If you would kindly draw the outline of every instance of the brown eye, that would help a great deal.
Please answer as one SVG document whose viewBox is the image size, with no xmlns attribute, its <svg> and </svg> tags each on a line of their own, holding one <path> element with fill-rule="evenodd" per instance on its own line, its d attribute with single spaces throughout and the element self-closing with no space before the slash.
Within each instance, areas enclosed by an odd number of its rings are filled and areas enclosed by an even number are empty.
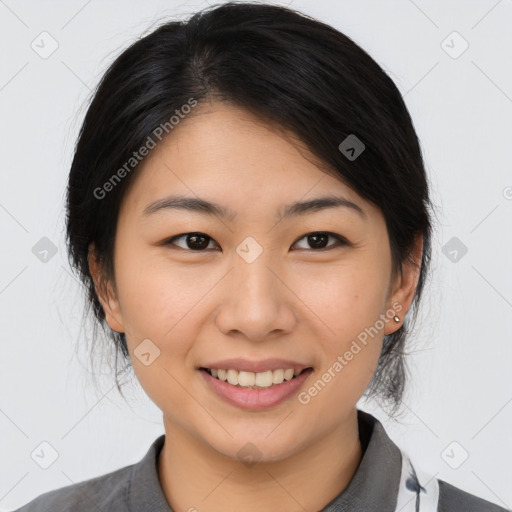
<svg viewBox="0 0 512 512">
<path fill-rule="evenodd" d="M 166 243 L 166 245 L 176 245 L 181 248 L 186 250 L 187 249 L 194 251 L 202 251 L 208 248 L 209 242 L 214 240 L 204 233 L 195 232 L 193 233 L 187 233 L 175 236 L 169 239 Z M 175 244 L 174 241 L 180 239 L 184 237 L 186 246 L 185 247 Z"/>
<path fill-rule="evenodd" d="M 299 249 L 318 249 L 320 250 L 338 246 L 348 245 L 348 242 L 342 237 L 333 233 L 327 232 L 314 232 L 303 236 L 300 240 L 305 239 L 310 246 L 311 247 L 303 247 Z M 333 238 L 338 242 L 333 245 L 327 245 L 329 238 Z M 294 245 L 298 242 L 297 240 Z"/>
</svg>

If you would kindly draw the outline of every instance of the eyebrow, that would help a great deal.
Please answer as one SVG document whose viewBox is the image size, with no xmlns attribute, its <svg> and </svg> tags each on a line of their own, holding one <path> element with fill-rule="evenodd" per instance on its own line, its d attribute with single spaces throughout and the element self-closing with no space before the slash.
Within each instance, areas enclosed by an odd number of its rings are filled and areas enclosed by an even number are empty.
<svg viewBox="0 0 512 512">
<path fill-rule="evenodd" d="M 222 205 L 199 198 L 183 196 L 171 196 L 157 200 L 149 204 L 143 211 L 143 216 L 147 217 L 161 211 L 177 209 L 184 210 L 206 215 L 213 215 L 230 220 L 234 220 L 237 215 L 234 211 Z M 323 210 L 342 207 L 349 209 L 355 212 L 364 219 L 367 218 L 365 212 L 360 206 L 344 197 L 330 195 L 316 198 L 305 201 L 300 201 L 286 205 L 277 216 L 278 221 L 289 218 Z"/>
</svg>

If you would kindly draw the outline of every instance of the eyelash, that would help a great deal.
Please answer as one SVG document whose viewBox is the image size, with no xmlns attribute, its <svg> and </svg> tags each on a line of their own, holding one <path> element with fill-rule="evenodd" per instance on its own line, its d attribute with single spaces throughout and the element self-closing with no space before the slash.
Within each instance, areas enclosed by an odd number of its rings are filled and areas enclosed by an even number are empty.
<svg viewBox="0 0 512 512">
<path fill-rule="evenodd" d="M 318 249 L 299 249 L 302 250 L 310 250 L 316 252 L 320 252 L 332 249 L 332 248 L 351 245 L 346 239 L 341 236 L 331 232 L 323 231 L 318 231 L 316 232 L 311 232 L 304 235 L 295 241 L 293 245 L 294 245 L 301 240 L 309 236 L 318 235 L 325 235 L 333 238 L 337 240 L 338 244 L 333 245 Z M 175 245 L 172 241 L 191 235 L 196 235 L 207 238 L 212 241 L 214 239 L 205 234 L 200 232 L 190 232 L 174 236 L 164 242 L 164 245 L 173 245 L 187 252 L 205 252 L 206 249 L 201 249 L 195 250 L 187 248 L 180 247 Z"/>
</svg>

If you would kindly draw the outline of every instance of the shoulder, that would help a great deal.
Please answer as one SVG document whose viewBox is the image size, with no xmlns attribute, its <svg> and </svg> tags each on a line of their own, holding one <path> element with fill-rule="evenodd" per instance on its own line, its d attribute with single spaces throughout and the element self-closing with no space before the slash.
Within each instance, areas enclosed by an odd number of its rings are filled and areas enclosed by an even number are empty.
<svg viewBox="0 0 512 512">
<path fill-rule="evenodd" d="M 109 473 L 78 483 L 47 492 L 37 497 L 14 512 L 77 512 L 95 510 L 125 510 L 125 500 L 129 486 L 131 470 L 134 465 L 130 465 Z"/>
<path fill-rule="evenodd" d="M 163 446 L 165 439 L 165 433 L 154 440 L 142 459 L 132 464 L 91 479 L 87 480 L 44 493 L 20 508 L 14 512 L 82 512 L 99 511 L 120 512 L 128 510 L 169 510 L 158 479 L 157 464 L 158 455 Z"/>
<path fill-rule="evenodd" d="M 439 497 L 438 512 L 510 512 L 510 510 L 502 507 L 464 491 L 442 480 L 438 480 L 439 486 Z"/>
</svg>

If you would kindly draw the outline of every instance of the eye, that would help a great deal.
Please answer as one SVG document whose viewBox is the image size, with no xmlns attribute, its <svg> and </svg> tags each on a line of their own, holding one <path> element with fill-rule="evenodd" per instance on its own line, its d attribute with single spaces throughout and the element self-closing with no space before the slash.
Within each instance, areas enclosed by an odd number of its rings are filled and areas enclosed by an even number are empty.
<svg viewBox="0 0 512 512">
<path fill-rule="evenodd" d="M 175 236 L 169 239 L 164 243 L 167 245 L 178 245 L 174 244 L 174 240 L 178 240 L 182 238 L 186 239 L 186 247 L 181 247 L 184 249 L 190 249 L 194 251 L 200 252 L 204 249 L 208 248 L 209 242 L 207 241 L 213 241 L 213 239 L 204 233 L 196 232 L 187 233 Z"/>
<path fill-rule="evenodd" d="M 196 252 L 200 252 L 208 248 L 211 242 L 215 242 L 212 238 L 205 234 L 200 232 L 193 232 L 189 233 L 186 233 L 172 237 L 165 242 L 165 245 L 175 245 L 186 250 L 188 249 Z M 305 235 L 295 242 L 294 245 L 303 239 L 307 239 L 307 243 L 310 244 L 313 249 L 321 250 L 330 248 L 334 246 L 340 246 L 349 245 L 348 241 L 339 235 L 328 232 L 313 232 Z M 330 237 L 335 239 L 337 243 L 326 246 L 326 242 Z M 185 239 L 185 246 L 183 247 L 173 242 L 180 239 Z M 300 250 L 309 248 L 301 247 Z"/>
<path fill-rule="evenodd" d="M 294 245 L 300 240 L 306 239 L 308 244 L 310 244 L 313 248 L 322 250 L 323 249 L 330 249 L 334 245 L 326 246 L 326 242 L 329 238 L 329 237 L 333 238 L 338 242 L 334 246 L 338 245 L 339 246 L 349 245 L 348 241 L 339 235 L 333 233 L 327 232 L 313 232 L 305 235 L 297 241 Z M 308 249 L 307 247 L 304 249 Z"/>
</svg>

